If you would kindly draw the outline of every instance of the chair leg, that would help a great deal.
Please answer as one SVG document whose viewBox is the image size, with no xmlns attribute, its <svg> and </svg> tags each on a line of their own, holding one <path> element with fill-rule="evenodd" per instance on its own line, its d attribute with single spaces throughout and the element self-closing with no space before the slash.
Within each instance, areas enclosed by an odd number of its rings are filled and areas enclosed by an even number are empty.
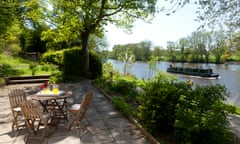
<svg viewBox="0 0 240 144">
<path fill-rule="evenodd" d="M 90 127 L 91 124 L 89 120 L 88 120 L 86 116 L 83 116 L 83 117 L 88 123 Z"/>
<path fill-rule="evenodd" d="M 30 120 L 26 120 L 28 127 L 28 132 L 26 136 L 24 137 L 24 141 L 27 143 L 30 137 L 31 133 L 33 133 L 36 137 L 38 133 L 37 133 L 39 129 L 41 121 Z M 43 125 L 44 125 L 44 129 L 40 136 L 40 139 L 39 139 L 41 143 L 42 143 L 46 135 L 49 131 L 48 123 L 46 122 L 44 122 Z M 37 124 L 37 126 L 35 122 L 39 123 Z"/>
<path fill-rule="evenodd" d="M 31 133 L 28 129 L 28 132 L 26 136 L 24 138 L 25 143 L 27 144 Z"/>
<path fill-rule="evenodd" d="M 13 115 L 13 116 L 12 128 L 13 132 L 16 126 L 17 131 L 18 129 L 17 119 L 18 121 L 17 117 L 18 119 L 18 114 L 14 112 Z"/>
<path fill-rule="evenodd" d="M 73 119 L 69 125 L 69 129 L 71 129 L 75 123 L 75 121 Z"/>
<path fill-rule="evenodd" d="M 70 129 L 76 124 L 78 125 L 80 129 L 84 129 L 84 128 L 80 122 L 79 118 L 77 117 L 79 116 L 74 114 L 76 113 L 71 113 L 72 118 L 73 117 L 72 121 L 69 126 L 69 130 Z"/>
<path fill-rule="evenodd" d="M 32 130 L 32 125 L 29 120 L 25 120 L 27 125 L 28 130 L 27 134 L 24 138 L 25 143 L 28 143 L 29 138 L 33 129 Z"/>
<path fill-rule="evenodd" d="M 83 120 L 84 119 L 87 121 L 89 126 L 92 124 L 90 122 L 85 115 L 87 113 L 81 113 L 81 115 L 79 119 L 79 121 Z"/>
<path fill-rule="evenodd" d="M 12 131 L 16 130 L 14 129 L 19 130 L 20 127 L 26 126 L 26 121 L 25 123 L 20 125 L 19 122 L 20 122 L 19 117 L 22 116 L 20 112 L 14 112 L 13 114 L 12 127 Z M 25 120 L 20 120 L 23 121 Z"/>
<path fill-rule="evenodd" d="M 12 125 L 12 131 L 16 130 L 15 129 L 15 125 L 17 128 L 15 120 L 13 120 Z"/>
<path fill-rule="evenodd" d="M 71 128 L 75 125 L 79 125 L 77 126 L 81 129 L 85 129 L 84 128 L 80 122 L 81 121 L 76 120 L 78 121 L 71 121 L 73 122 L 69 125 L 69 129 L 73 129 Z"/>
<path fill-rule="evenodd" d="M 40 138 L 41 144 L 43 142 L 46 135 L 49 131 L 48 126 L 47 127 L 44 123 L 44 129 Z"/>
</svg>

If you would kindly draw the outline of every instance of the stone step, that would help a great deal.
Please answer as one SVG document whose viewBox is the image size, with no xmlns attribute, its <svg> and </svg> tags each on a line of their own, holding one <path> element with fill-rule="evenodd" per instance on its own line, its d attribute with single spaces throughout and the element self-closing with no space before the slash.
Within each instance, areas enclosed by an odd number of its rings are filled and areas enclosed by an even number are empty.
<svg viewBox="0 0 240 144">
<path fill-rule="evenodd" d="M 7 84 L 16 84 L 29 83 L 40 83 L 49 81 L 49 79 L 23 79 L 19 80 L 8 80 Z"/>
<path fill-rule="evenodd" d="M 38 75 L 36 76 L 21 76 L 7 77 L 5 78 L 6 84 L 15 84 L 30 83 L 40 83 L 49 81 L 50 77 L 50 75 Z"/>
</svg>

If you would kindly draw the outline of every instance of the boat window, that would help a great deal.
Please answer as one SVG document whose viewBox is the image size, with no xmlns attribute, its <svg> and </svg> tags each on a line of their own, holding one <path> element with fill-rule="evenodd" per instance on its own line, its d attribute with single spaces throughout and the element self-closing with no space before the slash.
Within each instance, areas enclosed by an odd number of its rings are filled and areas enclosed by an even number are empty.
<svg viewBox="0 0 240 144">
<path fill-rule="evenodd" d="M 198 69 L 193 69 L 193 72 L 198 72 Z"/>
<path fill-rule="evenodd" d="M 201 68 L 200 73 L 208 73 L 208 70 L 202 69 Z"/>
<path fill-rule="evenodd" d="M 209 68 L 208 73 L 212 74 L 212 69 L 210 69 Z"/>
</svg>

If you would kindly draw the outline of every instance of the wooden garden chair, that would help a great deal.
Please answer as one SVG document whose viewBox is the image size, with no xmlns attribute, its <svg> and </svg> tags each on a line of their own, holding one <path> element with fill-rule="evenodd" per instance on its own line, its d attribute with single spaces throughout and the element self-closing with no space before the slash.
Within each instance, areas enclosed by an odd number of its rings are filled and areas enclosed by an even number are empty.
<svg viewBox="0 0 240 144">
<path fill-rule="evenodd" d="M 72 105 L 69 109 L 68 107 L 68 113 L 71 118 L 72 116 L 72 121 L 70 121 L 69 128 L 70 130 L 76 123 L 80 128 L 84 129 L 83 128 L 81 124 L 80 121 L 84 119 L 88 122 L 89 125 L 91 125 L 90 121 L 87 119 L 86 114 L 90 105 L 90 102 L 91 104 L 93 94 L 92 91 L 88 91 L 88 92 L 84 94 L 80 104 L 76 104 Z"/>
<path fill-rule="evenodd" d="M 20 106 L 22 102 L 27 100 L 26 93 L 23 89 L 15 89 L 8 93 L 8 94 L 10 105 L 13 117 L 12 128 L 13 131 L 15 127 L 18 130 L 20 126 L 24 126 L 19 124 L 21 123 L 19 122 L 23 121 L 22 113 L 21 108 Z"/>
<path fill-rule="evenodd" d="M 38 139 L 43 142 L 44 138 L 49 131 L 48 123 L 49 123 L 51 117 L 50 113 L 44 112 L 41 111 L 39 103 L 29 100 L 28 101 L 24 101 L 21 106 L 22 111 L 28 128 L 28 133 L 26 137 L 24 139 L 26 142 L 27 143 L 29 139 L 31 134 L 33 133 L 33 134 L 38 137 L 34 137 Z M 40 137 L 37 136 L 39 132 L 40 126 L 40 125 L 45 127 L 41 133 Z"/>
</svg>

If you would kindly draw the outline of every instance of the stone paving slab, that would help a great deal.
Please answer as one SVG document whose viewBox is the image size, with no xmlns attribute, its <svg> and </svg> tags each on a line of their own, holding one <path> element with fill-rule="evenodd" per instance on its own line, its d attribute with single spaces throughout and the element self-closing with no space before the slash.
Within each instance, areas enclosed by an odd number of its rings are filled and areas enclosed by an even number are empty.
<svg viewBox="0 0 240 144">
<path fill-rule="evenodd" d="M 235 141 L 240 144 L 240 116 L 238 115 L 230 115 L 228 116 L 229 122 L 229 127 L 231 130 L 235 135 Z"/>
<path fill-rule="evenodd" d="M 89 126 L 86 121 L 82 121 L 82 125 L 87 129 L 81 130 L 77 128 L 70 130 L 68 128 L 68 123 L 64 122 L 59 125 L 57 129 L 51 125 L 49 135 L 44 139 L 43 144 L 81 144 L 146 144 L 151 144 L 147 139 L 135 125 L 128 120 L 120 113 L 114 108 L 110 101 L 92 85 L 90 81 L 83 81 L 80 83 L 74 83 L 60 84 L 60 87 L 65 90 L 71 90 L 73 93 L 71 97 L 68 100 L 69 105 L 76 103 L 80 103 L 82 96 L 86 91 L 91 90 L 93 91 L 93 99 L 87 114 L 87 116 L 91 123 Z M 12 132 L 11 128 L 11 124 L 12 117 L 11 113 L 8 99 L 7 95 L 12 89 L 19 88 L 24 88 L 27 92 L 32 92 L 31 89 L 35 90 L 42 84 L 20 84 L 16 85 L 7 85 L 0 88 L 0 144 L 24 144 L 24 138 L 28 130 L 24 127 L 20 130 Z M 38 137 L 38 136 L 31 136 L 31 139 L 29 141 L 30 144 L 35 144 L 42 143 L 38 140 L 33 139 Z"/>
</svg>

